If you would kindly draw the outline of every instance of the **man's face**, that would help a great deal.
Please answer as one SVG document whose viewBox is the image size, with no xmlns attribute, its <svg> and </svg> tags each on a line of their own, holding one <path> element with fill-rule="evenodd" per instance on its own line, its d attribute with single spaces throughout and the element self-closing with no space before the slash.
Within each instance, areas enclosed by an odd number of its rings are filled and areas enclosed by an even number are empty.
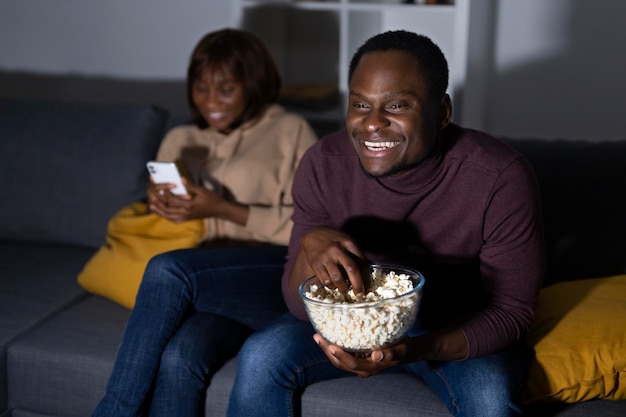
<svg viewBox="0 0 626 417">
<path fill-rule="evenodd" d="M 421 75 L 416 58 L 407 52 L 391 50 L 365 53 L 356 67 L 349 85 L 349 100 L 346 121 L 346 125 L 351 139 L 365 173 L 377 177 L 391 175 L 416 165 L 429 155 L 436 142 L 439 131 L 449 123 L 450 107 L 447 97 L 440 103 L 430 99 L 426 82 Z"/>
</svg>

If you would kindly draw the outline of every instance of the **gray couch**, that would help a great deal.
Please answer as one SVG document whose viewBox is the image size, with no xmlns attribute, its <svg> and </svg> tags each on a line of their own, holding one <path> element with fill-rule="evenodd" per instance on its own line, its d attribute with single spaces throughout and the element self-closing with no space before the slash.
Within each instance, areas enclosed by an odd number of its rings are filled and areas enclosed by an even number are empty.
<svg viewBox="0 0 626 417">
<path fill-rule="evenodd" d="M 80 104 L 0 99 L 0 417 L 88 417 L 103 393 L 129 311 L 105 299 L 84 292 L 75 282 L 78 272 L 103 241 L 108 220 L 120 207 L 143 197 L 146 180 L 145 161 L 153 157 L 168 124 L 168 114 L 154 107 L 141 105 Z M 546 216 L 550 281 L 626 273 L 626 163 L 626 141 L 613 144 L 589 144 L 580 142 L 510 141 L 528 155 L 541 180 Z M 302 397 L 303 416 L 450 416 L 442 404 L 421 381 L 408 375 L 381 375 L 364 380 L 354 377 L 315 384 L 307 388 Z M 626 416 L 626 401 L 602 401 L 528 408 L 527 416 Z M 216 374 L 207 392 L 207 416 L 223 416 L 236 364 L 235 357 Z"/>
</svg>

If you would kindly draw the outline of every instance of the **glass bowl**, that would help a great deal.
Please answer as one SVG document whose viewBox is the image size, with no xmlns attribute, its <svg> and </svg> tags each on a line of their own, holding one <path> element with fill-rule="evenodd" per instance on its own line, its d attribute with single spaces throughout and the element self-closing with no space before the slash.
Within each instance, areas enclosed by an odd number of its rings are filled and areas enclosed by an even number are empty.
<svg viewBox="0 0 626 417">
<path fill-rule="evenodd" d="M 347 293 L 341 293 L 337 290 L 326 287 L 315 276 L 304 281 L 299 288 L 299 294 L 304 303 L 307 314 L 315 330 L 327 341 L 337 345 L 350 352 L 362 354 L 393 345 L 405 337 L 415 322 L 419 308 L 425 279 L 419 271 L 401 266 L 372 264 L 370 268 L 373 289 L 364 298 L 358 298 L 353 295 L 351 290 Z M 387 285 L 381 285 L 387 277 Z"/>
</svg>

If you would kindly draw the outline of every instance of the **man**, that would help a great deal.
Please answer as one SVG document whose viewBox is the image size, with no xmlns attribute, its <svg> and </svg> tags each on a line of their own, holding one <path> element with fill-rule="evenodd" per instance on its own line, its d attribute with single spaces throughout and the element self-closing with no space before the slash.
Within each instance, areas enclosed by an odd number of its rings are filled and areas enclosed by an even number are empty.
<svg viewBox="0 0 626 417">
<path fill-rule="evenodd" d="M 353 56 L 349 71 L 349 100 L 345 130 L 323 138 L 308 151 L 297 170 L 294 186 L 294 222 L 283 280 L 283 295 L 291 313 L 251 337 L 240 352 L 238 372 L 229 407 L 229 416 L 290 416 L 298 403 L 297 395 L 306 386 L 318 381 L 354 374 L 365 378 L 393 367 L 403 367 L 423 379 L 439 396 L 454 416 L 499 417 L 519 415 L 528 359 L 519 342 L 531 322 L 545 263 L 540 205 L 535 177 L 527 162 L 508 146 L 481 132 L 463 129 L 451 122 L 451 102 L 447 93 L 448 65 L 440 49 L 427 38 L 404 30 L 383 33 L 366 41 Z M 390 263 L 410 266 L 422 272 L 427 278 L 417 325 L 408 338 L 390 348 L 374 351 L 368 358 L 356 357 L 315 335 L 296 292 L 300 282 L 316 274 L 327 287 L 348 288 L 339 268 L 344 268 L 356 293 L 365 291 L 360 271 L 365 262 Z"/>
</svg>

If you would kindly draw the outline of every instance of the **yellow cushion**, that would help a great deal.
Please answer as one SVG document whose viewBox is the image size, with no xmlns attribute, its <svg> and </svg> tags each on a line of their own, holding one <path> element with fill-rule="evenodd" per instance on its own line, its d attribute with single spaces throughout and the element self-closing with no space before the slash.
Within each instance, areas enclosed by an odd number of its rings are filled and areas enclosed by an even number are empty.
<svg viewBox="0 0 626 417">
<path fill-rule="evenodd" d="M 147 263 L 153 255 L 176 249 L 197 247 L 204 234 L 204 225 L 202 220 L 196 220 L 179 223 L 173 223 L 155 214 L 147 213 L 145 203 L 137 202 L 121 209 L 109 222 L 107 231 L 106 242 L 87 263 L 78 277 L 78 282 L 85 290 L 105 297 L 130 309 L 134 308 L 135 298 Z"/>
<path fill-rule="evenodd" d="M 541 292 L 535 321 L 527 338 L 528 344 L 533 347 L 536 355 L 531 365 L 526 391 L 526 402 L 545 400 L 571 403 L 596 399 L 626 399 L 626 275 L 558 283 L 545 288 Z"/>
</svg>

